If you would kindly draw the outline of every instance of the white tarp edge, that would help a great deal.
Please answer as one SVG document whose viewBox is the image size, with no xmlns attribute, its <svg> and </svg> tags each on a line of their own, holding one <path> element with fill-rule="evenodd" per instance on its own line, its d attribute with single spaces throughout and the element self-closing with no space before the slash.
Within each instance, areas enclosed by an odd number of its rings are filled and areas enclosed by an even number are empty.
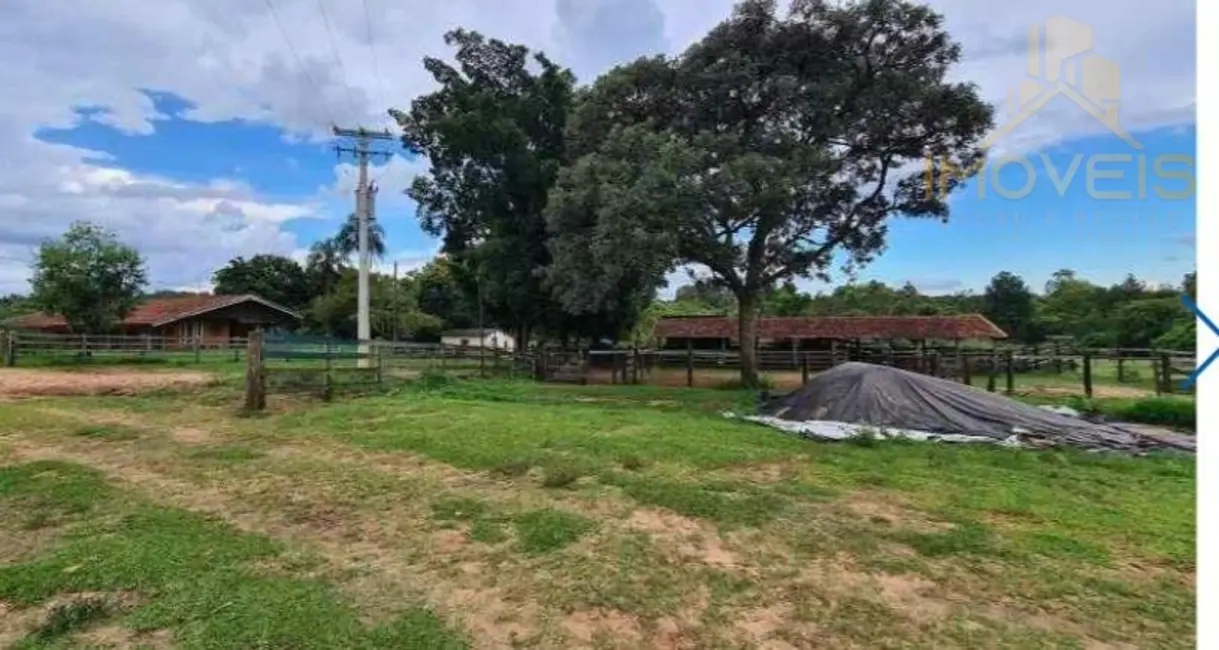
<svg viewBox="0 0 1219 650">
<path fill-rule="evenodd" d="M 900 438 L 917 441 L 960 443 L 982 443 L 999 444 L 1007 446 L 1022 446 L 1017 435 L 1002 439 L 989 436 L 981 436 L 958 434 L 941 434 L 923 431 L 886 427 L 882 428 L 859 424 L 820 420 L 804 421 L 793 421 L 767 416 L 738 416 L 732 413 L 724 413 L 726 417 L 743 419 L 804 437 L 841 441 L 860 436 L 870 436 L 881 439 L 893 439 Z"/>
</svg>

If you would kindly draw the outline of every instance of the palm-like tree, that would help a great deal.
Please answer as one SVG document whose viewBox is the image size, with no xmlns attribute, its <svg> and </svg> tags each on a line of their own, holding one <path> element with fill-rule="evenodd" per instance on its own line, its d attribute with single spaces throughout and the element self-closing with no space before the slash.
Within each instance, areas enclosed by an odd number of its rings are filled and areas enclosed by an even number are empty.
<svg viewBox="0 0 1219 650">
<path fill-rule="evenodd" d="M 331 239 L 326 239 L 313 243 L 306 261 L 306 270 L 314 282 L 319 294 L 327 294 L 336 286 L 342 275 L 345 255 L 339 248 L 335 240 Z"/>
<path fill-rule="evenodd" d="M 358 252 L 358 244 L 359 222 L 355 213 L 349 215 L 333 239 L 333 243 L 342 256 L 348 256 Z M 370 217 L 368 228 L 368 251 L 374 257 L 380 260 L 385 254 L 386 250 L 384 229 L 377 221 L 375 217 Z"/>
</svg>

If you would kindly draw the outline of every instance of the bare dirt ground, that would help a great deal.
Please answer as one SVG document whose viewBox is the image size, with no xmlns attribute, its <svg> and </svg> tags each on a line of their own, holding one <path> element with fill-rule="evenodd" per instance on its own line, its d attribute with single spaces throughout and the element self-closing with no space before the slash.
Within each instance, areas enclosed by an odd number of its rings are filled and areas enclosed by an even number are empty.
<svg viewBox="0 0 1219 650">
<path fill-rule="evenodd" d="M 1100 398 L 1139 398 L 1155 395 L 1154 391 L 1135 386 L 1107 385 L 1093 385 L 1093 396 Z M 1020 387 L 1021 392 L 1032 395 L 1059 396 L 1066 395 L 1083 395 L 1083 387 L 1025 385 Z"/>
<path fill-rule="evenodd" d="M 693 380 L 694 387 L 707 388 L 719 388 L 739 380 L 739 371 L 734 368 L 717 369 L 713 368 L 700 368 L 695 370 Z M 685 370 L 678 368 L 655 368 L 650 371 L 642 374 L 639 381 L 644 384 L 677 387 L 687 385 L 688 378 Z M 803 385 L 802 374 L 798 371 L 761 372 L 776 389 L 797 389 Z M 586 376 L 589 384 L 611 384 L 615 382 L 609 369 L 591 369 Z"/>
<path fill-rule="evenodd" d="M 117 369 L 93 370 L 86 372 L 70 372 L 49 370 L 0 368 L 0 398 L 6 397 L 60 395 L 125 395 L 165 388 L 183 388 L 208 385 L 216 380 L 211 373 L 186 371 L 162 372 L 157 373 Z"/>
</svg>

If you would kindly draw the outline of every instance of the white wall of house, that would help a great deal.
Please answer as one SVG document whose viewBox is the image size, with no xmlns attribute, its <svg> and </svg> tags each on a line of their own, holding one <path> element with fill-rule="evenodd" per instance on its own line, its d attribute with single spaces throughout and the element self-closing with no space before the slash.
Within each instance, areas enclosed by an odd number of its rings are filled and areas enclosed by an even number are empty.
<svg viewBox="0 0 1219 650">
<path fill-rule="evenodd" d="M 448 346 L 464 346 L 474 348 L 482 347 L 492 349 L 511 350 L 515 349 L 515 342 L 513 337 L 498 329 L 486 329 L 480 343 L 478 330 L 454 332 L 446 332 L 442 334 L 441 339 L 442 344 Z"/>
</svg>

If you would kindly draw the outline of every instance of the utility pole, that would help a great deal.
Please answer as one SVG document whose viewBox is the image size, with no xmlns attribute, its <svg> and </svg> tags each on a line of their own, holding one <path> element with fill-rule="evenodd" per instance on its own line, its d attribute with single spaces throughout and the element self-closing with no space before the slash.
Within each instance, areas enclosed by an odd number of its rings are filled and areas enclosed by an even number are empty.
<svg viewBox="0 0 1219 650">
<path fill-rule="evenodd" d="M 393 263 L 393 298 L 392 315 L 393 319 L 392 332 L 393 332 L 392 339 L 395 343 L 398 341 L 399 315 L 399 293 L 398 270 L 398 262 L 396 259 Z"/>
<path fill-rule="evenodd" d="M 377 156 L 391 157 L 392 152 L 371 150 L 373 140 L 390 140 L 394 137 L 387 131 L 373 131 L 360 127 L 354 129 L 342 128 L 335 126 L 333 132 L 335 136 L 353 138 L 355 147 L 335 146 L 336 153 L 341 157 L 344 152 L 353 154 L 359 166 L 358 184 L 355 190 L 358 227 L 358 253 L 359 263 L 357 317 L 357 336 L 360 348 L 359 366 L 366 368 L 369 364 L 366 346 L 371 337 L 370 310 L 368 231 L 375 209 L 375 187 L 368 180 L 368 166 L 370 158 Z"/>
</svg>

